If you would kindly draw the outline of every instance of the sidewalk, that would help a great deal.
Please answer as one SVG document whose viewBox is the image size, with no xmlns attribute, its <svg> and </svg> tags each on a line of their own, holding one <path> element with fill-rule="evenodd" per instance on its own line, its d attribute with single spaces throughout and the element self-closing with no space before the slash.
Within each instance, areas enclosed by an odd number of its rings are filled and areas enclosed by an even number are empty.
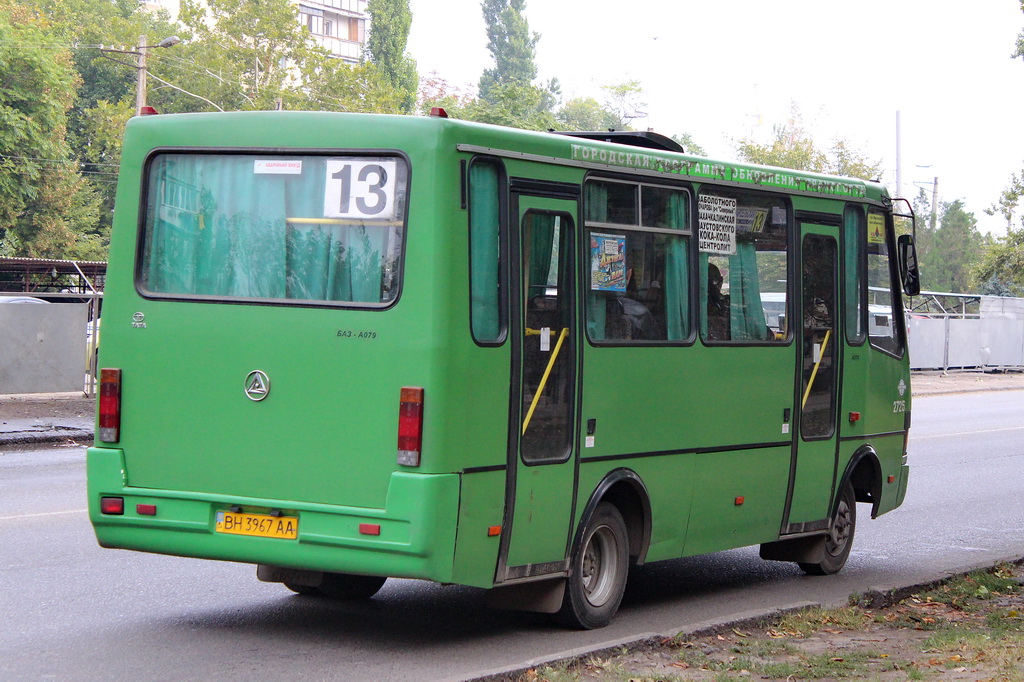
<svg viewBox="0 0 1024 682">
<path fill-rule="evenodd" d="M 0 395 L 0 448 L 11 445 L 67 442 L 92 443 L 94 432 L 95 399 L 85 397 L 82 392 L 48 394 L 18 394 Z"/>
<path fill-rule="evenodd" d="M 0 395 L 0 448 L 7 445 L 63 442 L 90 443 L 94 434 L 95 401 L 77 393 Z M 1024 372 L 989 373 L 964 371 L 945 374 L 937 371 L 913 373 L 911 383 L 914 397 L 992 390 L 1024 390 Z"/>
</svg>

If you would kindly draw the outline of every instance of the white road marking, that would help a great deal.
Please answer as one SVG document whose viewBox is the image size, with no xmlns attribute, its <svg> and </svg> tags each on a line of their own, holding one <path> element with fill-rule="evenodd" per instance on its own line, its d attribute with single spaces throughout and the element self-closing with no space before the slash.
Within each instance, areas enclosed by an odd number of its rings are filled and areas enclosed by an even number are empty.
<svg viewBox="0 0 1024 682">
<path fill-rule="evenodd" d="M 17 520 L 22 519 L 51 516 L 74 514 L 87 513 L 89 509 L 78 509 L 74 510 L 51 512 L 28 514 L 9 516 L 0 516 L 0 521 Z"/>
</svg>

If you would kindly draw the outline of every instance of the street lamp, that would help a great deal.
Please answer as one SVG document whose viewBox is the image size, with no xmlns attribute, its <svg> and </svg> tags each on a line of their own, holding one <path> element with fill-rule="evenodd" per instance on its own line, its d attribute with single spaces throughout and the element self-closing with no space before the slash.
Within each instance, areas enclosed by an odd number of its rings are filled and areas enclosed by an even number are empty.
<svg viewBox="0 0 1024 682">
<path fill-rule="evenodd" d="M 104 53 L 109 52 L 134 55 L 138 57 L 136 65 L 107 57 L 113 61 L 136 68 L 137 72 L 136 97 L 136 115 L 141 114 L 143 109 L 146 105 L 147 57 L 147 50 L 154 48 L 167 48 L 179 44 L 182 40 L 177 36 L 170 36 L 153 45 L 146 45 L 146 36 L 140 36 L 139 45 L 133 50 L 118 50 L 110 48 L 99 48 Z"/>
</svg>

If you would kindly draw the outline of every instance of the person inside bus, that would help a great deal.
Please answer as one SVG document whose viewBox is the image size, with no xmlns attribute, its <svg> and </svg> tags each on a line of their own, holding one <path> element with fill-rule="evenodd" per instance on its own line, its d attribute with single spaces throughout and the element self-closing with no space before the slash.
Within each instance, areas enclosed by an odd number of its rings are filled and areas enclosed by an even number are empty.
<svg viewBox="0 0 1024 682">
<path fill-rule="evenodd" d="M 707 333 L 707 340 L 728 340 L 730 336 L 730 296 L 721 292 L 724 281 L 722 274 L 716 265 L 709 262 L 708 266 Z"/>
<path fill-rule="evenodd" d="M 647 305 L 641 301 L 642 297 L 639 292 L 633 268 L 628 268 L 626 274 L 626 292 L 609 300 L 609 328 L 608 338 L 636 340 L 664 340 L 664 330 Z"/>
</svg>

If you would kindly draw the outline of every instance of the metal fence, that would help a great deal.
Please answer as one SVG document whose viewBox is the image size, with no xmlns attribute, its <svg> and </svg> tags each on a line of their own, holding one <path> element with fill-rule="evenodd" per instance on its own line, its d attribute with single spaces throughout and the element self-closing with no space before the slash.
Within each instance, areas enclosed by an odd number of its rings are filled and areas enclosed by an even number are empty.
<svg viewBox="0 0 1024 682">
<path fill-rule="evenodd" d="M 1024 369 L 1024 299 L 1017 298 L 925 292 L 912 300 L 906 312 L 908 323 L 908 339 L 912 369 Z"/>
</svg>

